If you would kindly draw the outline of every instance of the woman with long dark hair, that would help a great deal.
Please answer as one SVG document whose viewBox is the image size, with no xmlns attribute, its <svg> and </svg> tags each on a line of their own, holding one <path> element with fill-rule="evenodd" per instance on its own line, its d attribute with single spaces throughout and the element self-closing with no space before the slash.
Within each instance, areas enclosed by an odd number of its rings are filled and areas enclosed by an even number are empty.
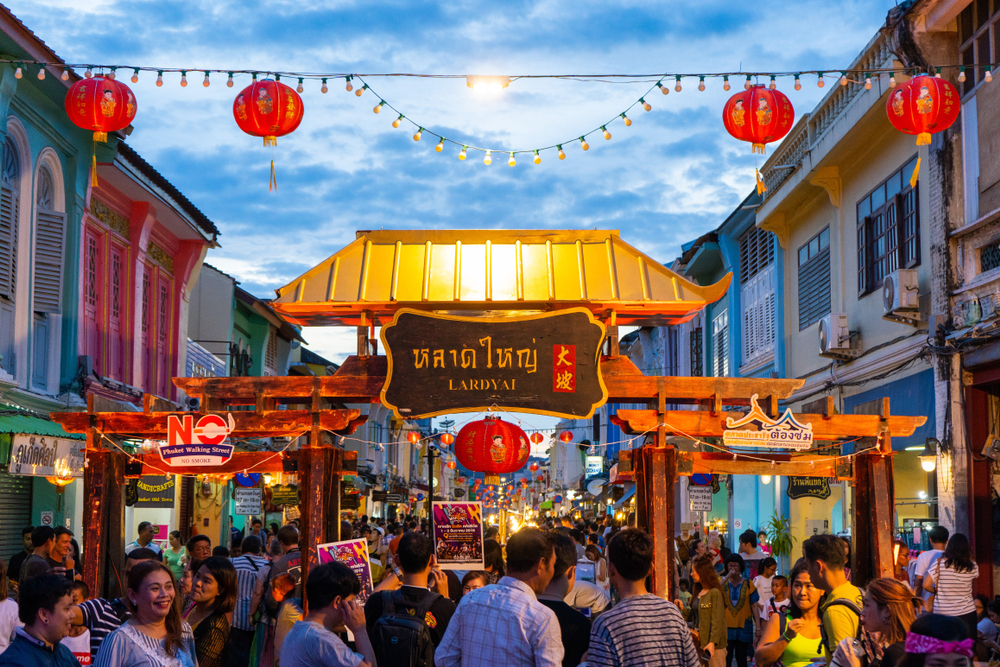
<svg viewBox="0 0 1000 667">
<path fill-rule="evenodd" d="M 134 615 L 105 639 L 97 656 L 95 667 L 195 667 L 197 663 L 191 627 L 182 620 L 173 576 L 169 568 L 159 561 L 140 561 L 131 570 L 128 577 L 126 596 L 134 609 Z"/>
<path fill-rule="evenodd" d="M 764 626 L 755 655 L 755 662 L 758 667 L 770 667 L 779 661 L 786 667 L 802 667 L 823 659 L 821 620 L 819 608 L 823 598 L 823 591 L 813 585 L 805 559 L 799 559 L 789 575 L 791 586 L 790 603 L 786 614 L 781 612 L 772 614 Z"/>
<path fill-rule="evenodd" d="M 977 621 L 973 594 L 975 581 L 979 573 L 978 565 L 973 559 L 970 545 L 967 536 L 957 532 L 949 539 L 944 553 L 938 560 L 928 574 L 923 583 L 924 589 L 934 594 L 932 609 L 934 614 L 956 618 L 966 625 L 968 638 L 975 639 L 977 635 L 976 628 Z"/>
<path fill-rule="evenodd" d="M 505 566 L 502 553 L 502 548 L 497 540 L 489 539 L 484 540 L 484 570 L 490 573 L 491 577 L 490 584 L 494 584 L 505 575 Z"/>
<path fill-rule="evenodd" d="M 744 577 L 746 567 L 745 562 L 739 554 L 731 553 L 724 560 L 726 574 L 722 581 L 728 629 L 727 650 L 727 666 L 747 667 L 750 648 L 753 642 L 755 609 L 759 599 L 759 595 L 754 584 Z"/>
<path fill-rule="evenodd" d="M 230 625 L 227 615 L 234 610 L 237 594 L 237 577 L 235 568 L 227 558 L 213 556 L 203 560 L 195 576 L 190 597 L 194 604 L 187 612 L 186 619 L 191 625 L 194 637 L 199 667 L 221 667 L 224 663 L 223 654 L 229 643 Z"/>
<path fill-rule="evenodd" d="M 914 621 L 905 639 L 905 655 L 898 667 L 971 667 L 974 641 L 966 637 L 967 629 L 960 619 L 932 613 L 921 616 Z"/>
<path fill-rule="evenodd" d="M 691 566 L 691 577 L 700 590 L 692 601 L 692 614 L 693 624 L 697 631 L 700 651 L 709 655 L 708 663 L 709 667 L 723 667 L 726 663 L 728 630 L 726 620 L 722 586 L 713 565 L 711 555 L 703 554 L 693 560 Z"/>
<path fill-rule="evenodd" d="M 907 635 L 923 605 L 922 598 L 913 596 L 908 584 L 894 578 L 885 577 L 873 580 L 867 585 L 863 606 L 861 620 L 864 627 L 872 638 L 877 637 L 881 647 L 881 657 L 870 662 L 868 667 L 898 667 L 905 655 L 905 642 Z M 860 659 L 852 655 L 847 655 L 841 646 L 834 649 L 833 661 L 844 667 L 861 667 Z"/>
</svg>

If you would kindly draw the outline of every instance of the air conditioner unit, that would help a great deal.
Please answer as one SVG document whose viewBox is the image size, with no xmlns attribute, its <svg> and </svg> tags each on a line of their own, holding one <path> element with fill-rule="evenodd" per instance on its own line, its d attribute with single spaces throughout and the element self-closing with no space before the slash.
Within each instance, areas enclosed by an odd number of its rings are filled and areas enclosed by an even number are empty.
<svg viewBox="0 0 1000 667">
<path fill-rule="evenodd" d="M 915 325 L 920 321 L 919 302 L 918 271 L 914 269 L 900 269 L 884 277 L 882 291 L 884 311 L 884 319 Z"/>
<path fill-rule="evenodd" d="M 851 348 L 851 336 L 848 325 L 847 315 L 843 313 L 830 313 L 821 319 L 819 323 L 819 352 L 820 356 L 838 359 L 848 359 L 858 356 L 858 351 Z"/>
</svg>

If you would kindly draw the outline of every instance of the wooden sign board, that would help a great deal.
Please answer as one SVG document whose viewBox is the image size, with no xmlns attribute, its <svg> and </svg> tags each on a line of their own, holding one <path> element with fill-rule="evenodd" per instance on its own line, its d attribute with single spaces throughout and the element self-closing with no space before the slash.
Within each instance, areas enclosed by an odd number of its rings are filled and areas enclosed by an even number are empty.
<svg viewBox="0 0 1000 667">
<path fill-rule="evenodd" d="M 791 499 L 797 499 L 807 497 L 812 497 L 822 499 L 827 499 L 833 494 L 827 477 L 788 477 L 787 496 Z"/>
<path fill-rule="evenodd" d="M 608 393 L 600 374 L 599 356 L 606 329 L 587 309 L 578 308 L 533 316 L 487 319 L 438 315 L 407 309 L 398 310 L 391 324 L 382 328 L 381 337 L 389 360 L 387 376 L 380 400 L 400 418 L 411 419 L 458 412 L 477 412 L 492 406 L 517 411 L 580 419 L 590 418 L 595 410 L 606 402 Z"/>
</svg>

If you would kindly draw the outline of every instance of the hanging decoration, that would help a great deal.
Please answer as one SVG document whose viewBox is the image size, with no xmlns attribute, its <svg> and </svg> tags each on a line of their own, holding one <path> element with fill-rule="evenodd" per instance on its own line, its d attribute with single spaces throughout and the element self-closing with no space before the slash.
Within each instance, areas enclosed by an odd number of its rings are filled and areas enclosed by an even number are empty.
<svg viewBox="0 0 1000 667">
<path fill-rule="evenodd" d="M 524 466 L 528 456 L 528 437 L 518 426 L 495 417 L 488 417 L 484 419 L 467 423 L 458 434 L 455 453 L 460 463 L 469 470 L 486 472 L 485 480 L 492 491 L 493 485 L 499 485 L 499 475 L 515 472 Z"/>
<path fill-rule="evenodd" d="M 532 443 L 536 444 L 540 444 L 544 441 L 544 436 L 539 432 L 531 433 L 530 439 Z"/>
<path fill-rule="evenodd" d="M 445 432 L 441 434 L 440 438 L 440 442 L 445 446 L 449 446 L 453 443 L 455 438 L 453 434 Z"/>
<path fill-rule="evenodd" d="M 532 462 L 530 466 L 529 465 L 529 470 L 532 472 L 536 472 L 539 468 L 539 464 L 536 462 Z"/>
<path fill-rule="evenodd" d="M 886 113 L 891 124 L 901 132 L 917 136 L 916 146 L 930 145 L 932 133 L 941 132 L 949 128 L 958 117 L 960 109 L 960 97 L 955 87 L 946 80 L 928 75 L 918 75 L 893 90 L 889 95 L 886 105 Z M 911 186 L 916 186 L 920 165 L 919 156 L 910 181 Z"/>
<path fill-rule="evenodd" d="M 112 77 L 98 76 L 78 81 L 70 88 L 65 99 L 65 109 L 70 120 L 79 127 L 93 132 L 94 149 L 91 174 L 93 187 L 98 187 L 96 155 L 96 142 L 107 142 L 107 133 L 121 130 L 129 126 L 136 115 L 137 107 L 136 100 L 130 88 Z"/>
<path fill-rule="evenodd" d="M 568 430 L 563 430 L 559 435 L 559 440 L 564 443 L 568 443 L 573 440 L 573 436 L 572 432 Z"/>
<path fill-rule="evenodd" d="M 788 98 L 779 91 L 760 86 L 750 86 L 749 88 L 732 96 L 725 105 L 723 112 L 723 121 L 727 130 L 734 138 L 752 143 L 752 153 L 765 154 L 766 144 L 781 140 L 791 129 L 794 122 L 794 110 Z M 758 195 L 762 195 L 766 188 L 760 175 L 759 170 L 755 168 Z"/>
<path fill-rule="evenodd" d="M 409 431 L 407 435 L 407 439 L 410 443 L 414 444 L 418 443 L 421 439 L 421 435 L 419 431 Z"/>
<path fill-rule="evenodd" d="M 303 117 L 304 109 L 302 99 L 295 90 L 276 79 L 265 79 L 258 82 L 254 74 L 254 82 L 239 93 L 233 101 L 233 112 L 237 125 L 247 134 L 263 138 L 263 146 L 273 148 L 277 143 L 277 137 L 286 135 L 297 129 Z M 273 157 L 272 155 L 269 188 L 270 192 L 277 188 Z"/>
</svg>

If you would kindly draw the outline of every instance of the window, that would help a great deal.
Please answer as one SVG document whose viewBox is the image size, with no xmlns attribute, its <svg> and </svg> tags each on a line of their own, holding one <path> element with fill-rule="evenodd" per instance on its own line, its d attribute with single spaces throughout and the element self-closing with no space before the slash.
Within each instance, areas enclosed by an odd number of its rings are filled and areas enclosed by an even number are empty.
<svg viewBox="0 0 1000 667">
<path fill-rule="evenodd" d="M 958 16 L 960 62 L 965 68 L 966 81 L 960 83 L 960 94 L 964 96 L 985 80 L 984 76 L 990 65 L 1000 60 L 1000 0 L 974 0 Z M 992 12 L 989 4 L 993 3 Z"/>
<path fill-rule="evenodd" d="M 829 228 L 826 228 L 798 249 L 798 294 L 799 326 L 801 331 L 813 324 L 831 311 Z"/>
<path fill-rule="evenodd" d="M 268 339 L 265 352 L 264 376 L 274 376 L 278 375 L 277 370 L 278 350 L 277 329 L 274 327 L 270 327 Z"/>
<path fill-rule="evenodd" d="M 730 375 L 729 354 L 728 310 L 723 310 L 720 314 L 716 316 L 712 322 L 713 369 L 713 375 L 716 377 L 727 377 Z"/>
<path fill-rule="evenodd" d="M 1000 241 L 996 241 L 979 248 L 980 274 L 1000 267 Z"/>
<path fill-rule="evenodd" d="M 742 330 L 742 364 L 747 365 L 755 363 L 773 354 L 775 336 L 774 317 L 775 305 L 774 282 L 775 275 L 774 254 L 774 241 L 771 233 L 753 226 L 740 239 L 741 322 Z"/>
<path fill-rule="evenodd" d="M 858 294 L 864 295 L 881 288 L 884 278 L 899 268 L 912 268 L 920 264 L 919 210 L 918 187 L 909 185 L 909 180 L 917 161 L 915 157 L 860 201 L 857 206 L 858 234 Z"/>
<path fill-rule="evenodd" d="M 0 160 L 0 357 L 0 367 L 11 375 L 15 373 L 14 336 L 15 301 L 17 264 L 17 243 L 18 235 L 20 176 L 20 158 L 13 140 L 8 136 L 4 143 Z"/>
<path fill-rule="evenodd" d="M 700 377 L 704 375 L 703 362 L 703 330 L 700 326 L 690 331 L 690 377 Z"/>
<path fill-rule="evenodd" d="M 63 257 L 63 243 L 65 223 L 65 214 L 56 210 L 55 192 L 53 177 L 48 167 L 44 166 L 39 170 L 36 203 L 37 224 L 34 275 L 34 312 L 60 313 L 61 280 Z"/>
</svg>

